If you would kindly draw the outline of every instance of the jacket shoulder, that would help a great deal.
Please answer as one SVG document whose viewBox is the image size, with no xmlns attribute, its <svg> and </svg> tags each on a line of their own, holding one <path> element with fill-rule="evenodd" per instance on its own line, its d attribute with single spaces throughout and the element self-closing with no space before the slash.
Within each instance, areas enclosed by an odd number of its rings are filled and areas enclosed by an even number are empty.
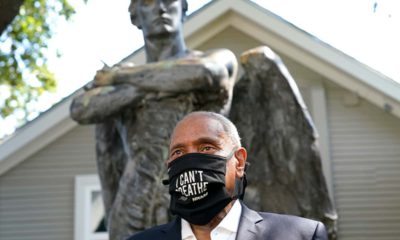
<svg viewBox="0 0 400 240">
<path fill-rule="evenodd" d="M 270 228 L 269 228 L 275 235 L 280 236 L 296 236 L 301 237 L 295 239 L 304 239 L 323 240 L 327 240 L 327 235 L 324 224 L 318 221 L 300 217 L 282 214 L 268 213 L 264 212 L 260 212 L 259 214 Z"/>
<path fill-rule="evenodd" d="M 153 227 L 134 234 L 127 239 L 125 240 L 156 240 L 160 239 L 161 240 L 165 239 L 165 237 L 164 233 L 165 229 L 169 227 L 171 223 L 166 223 L 168 224 L 165 224 Z"/>
</svg>

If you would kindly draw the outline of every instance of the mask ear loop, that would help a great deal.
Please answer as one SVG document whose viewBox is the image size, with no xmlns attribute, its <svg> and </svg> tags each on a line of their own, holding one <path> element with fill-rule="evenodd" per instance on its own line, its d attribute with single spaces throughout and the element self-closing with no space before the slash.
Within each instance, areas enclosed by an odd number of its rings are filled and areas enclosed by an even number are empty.
<svg viewBox="0 0 400 240">
<path fill-rule="evenodd" d="M 234 193 L 235 193 L 233 198 L 235 199 L 244 200 L 245 190 L 247 186 L 247 180 L 246 175 L 247 169 L 250 164 L 251 163 L 246 162 L 245 164 L 244 173 L 243 177 L 239 179 L 235 179 L 235 188 Z"/>
</svg>

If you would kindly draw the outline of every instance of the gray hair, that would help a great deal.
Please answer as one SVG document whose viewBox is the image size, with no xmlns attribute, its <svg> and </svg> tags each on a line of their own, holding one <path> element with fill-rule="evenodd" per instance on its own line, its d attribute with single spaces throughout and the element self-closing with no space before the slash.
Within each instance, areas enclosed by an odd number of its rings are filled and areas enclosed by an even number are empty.
<svg viewBox="0 0 400 240">
<path fill-rule="evenodd" d="M 219 114 L 214 112 L 202 111 L 196 111 L 191 113 L 190 113 L 184 117 L 181 121 L 189 117 L 194 116 L 203 116 L 217 121 L 223 126 L 224 132 L 231 140 L 233 144 L 237 147 L 241 147 L 241 139 L 239 135 L 238 131 L 235 125 L 226 117 L 221 114 Z"/>
</svg>

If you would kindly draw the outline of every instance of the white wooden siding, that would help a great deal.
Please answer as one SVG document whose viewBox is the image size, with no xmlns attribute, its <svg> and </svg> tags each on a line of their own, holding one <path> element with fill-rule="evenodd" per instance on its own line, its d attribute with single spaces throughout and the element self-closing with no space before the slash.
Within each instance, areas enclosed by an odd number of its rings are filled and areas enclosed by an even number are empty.
<svg viewBox="0 0 400 240">
<path fill-rule="evenodd" d="M 0 240 L 73 240 L 74 184 L 76 175 L 96 173 L 95 150 L 92 127 L 83 127 L 79 126 L 5 174 L 0 177 Z"/>
<path fill-rule="evenodd" d="M 400 235 L 400 120 L 360 98 L 357 105 L 357 99 L 345 90 L 337 88 L 328 90 L 329 95 L 328 101 L 331 131 L 331 145 L 336 205 L 339 213 L 339 240 L 367 240 L 371 239 L 388 240 L 398 240 Z M 344 104 L 344 98 L 352 98 L 353 104 Z"/>
</svg>

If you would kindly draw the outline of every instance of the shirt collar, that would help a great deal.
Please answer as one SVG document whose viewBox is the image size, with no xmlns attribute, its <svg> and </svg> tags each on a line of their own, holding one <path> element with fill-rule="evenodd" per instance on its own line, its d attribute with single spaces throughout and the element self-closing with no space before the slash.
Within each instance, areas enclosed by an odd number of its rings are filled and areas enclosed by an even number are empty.
<svg viewBox="0 0 400 240">
<path fill-rule="evenodd" d="M 237 233 L 241 214 L 242 210 L 242 205 L 241 207 L 240 201 L 236 200 L 231 209 L 230 209 L 228 213 L 218 225 L 213 230 L 213 231 L 217 229 L 223 229 L 227 230 L 231 232 Z M 189 223 L 185 219 L 181 219 L 181 235 L 183 240 L 188 239 L 196 239 L 194 234 Z"/>
<path fill-rule="evenodd" d="M 182 240 L 188 239 L 192 239 L 194 236 L 195 238 L 195 236 L 192 230 L 190 225 L 186 220 L 182 218 L 181 221 L 181 232 Z"/>
<path fill-rule="evenodd" d="M 217 226 L 216 229 L 220 228 L 225 229 L 231 232 L 237 232 L 241 214 L 242 208 L 242 207 L 239 201 L 236 200 L 234 204 L 228 213 L 223 219 Z"/>
</svg>

